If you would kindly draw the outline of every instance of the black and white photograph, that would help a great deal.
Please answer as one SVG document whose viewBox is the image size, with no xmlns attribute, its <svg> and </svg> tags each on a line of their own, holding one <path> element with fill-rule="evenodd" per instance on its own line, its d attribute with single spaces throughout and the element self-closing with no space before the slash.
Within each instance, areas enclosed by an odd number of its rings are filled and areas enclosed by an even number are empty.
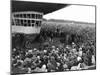
<svg viewBox="0 0 100 75">
<path fill-rule="evenodd" d="M 63 3 L 43 2 L 32 1 L 17 0 L 11 0 L 11 11 L 10 16 L 11 24 L 10 22 L 11 30 L 11 59 L 10 57 L 11 65 L 11 73 L 12 75 L 23 74 L 29 74 L 42 73 L 61 72 L 75 71 L 92 70 L 96 70 L 96 7 L 95 5 L 75 4 Z"/>
</svg>

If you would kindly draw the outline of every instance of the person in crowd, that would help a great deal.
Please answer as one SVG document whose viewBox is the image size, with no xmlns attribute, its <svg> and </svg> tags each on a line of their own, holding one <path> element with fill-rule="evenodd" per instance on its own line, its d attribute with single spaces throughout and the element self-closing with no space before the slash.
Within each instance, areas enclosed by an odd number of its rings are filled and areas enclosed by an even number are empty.
<svg viewBox="0 0 100 75">
<path fill-rule="evenodd" d="M 14 68 L 14 72 L 16 68 L 20 70 L 25 70 L 25 74 L 26 72 L 28 73 L 43 72 L 50 72 L 61 71 L 76 70 L 86 69 L 87 67 L 88 66 L 95 65 L 95 56 L 93 52 L 95 48 L 94 48 L 92 44 L 92 49 L 90 45 L 88 46 L 84 44 L 79 46 L 73 42 L 72 41 L 72 45 L 65 45 L 67 44 L 59 46 L 54 45 L 50 45 L 46 47 L 40 48 L 35 48 L 23 50 L 22 48 L 22 50 L 15 48 L 12 49 L 12 67 Z"/>
</svg>

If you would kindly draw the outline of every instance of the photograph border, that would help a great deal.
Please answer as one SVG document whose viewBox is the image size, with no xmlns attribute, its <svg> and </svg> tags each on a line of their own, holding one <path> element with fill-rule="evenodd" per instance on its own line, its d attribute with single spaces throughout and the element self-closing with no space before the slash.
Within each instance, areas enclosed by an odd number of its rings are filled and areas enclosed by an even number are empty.
<svg viewBox="0 0 100 75">
<path fill-rule="evenodd" d="M 96 70 L 97 68 L 97 31 L 96 33 L 97 25 L 97 5 L 91 5 L 85 4 L 81 4 L 67 3 L 62 3 L 58 2 L 61 4 L 68 4 L 72 5 L 85 6 L 90 6 L 95 7 L 95 24 L 94 22 L 95 26 L 95 41 L 96 47 L 95 45 L 96 52 L 95 50 L 96 56 L 95 60 L 96 59 L 95 63 L 96 61 L 96 68 L 95 69 L 91 69 L 77 70 L 64 71 L 54 72 L 44 72 L 30 73 L 17 73 L 14 75 L 18 74 L 18 75 L 22 74 L 20 75 L 25 74 L 26 75 L 26 74 L 30 75 L 31 74 L 35 74 L 48 73 L 53 73 L 66 72 L 79 71 L 93 70 Z M 12 66 L 11 68 L 12 62 L 11 58 L 12 56 L 12 27 L 11 23 L 12 21 L 11 17 L 12 13 L 12 1 L 14 0 L 10 0 L 10 74 L 12 75 Z M 56 3 L 54 2 L 44 2 L 40 1 L 39 2 L 44 3 Z M 39 1 L 28 1 L 29 2 L 37 2 Z M 17 1 L 18 0 L 16 0 L 16 1 Z"/>
</svg>

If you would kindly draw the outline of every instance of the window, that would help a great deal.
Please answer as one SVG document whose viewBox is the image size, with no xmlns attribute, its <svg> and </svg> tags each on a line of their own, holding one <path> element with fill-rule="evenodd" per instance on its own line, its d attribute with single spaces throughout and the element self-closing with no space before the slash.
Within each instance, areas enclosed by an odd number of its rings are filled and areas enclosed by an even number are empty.
<svg viewBox="0 0 100 75">
<path fill-rule="evenodd" d="M 39 23 L 39 21 L 36 21 L 36 25 L 34 26 L 38 27 Z"/>
<path fill-rule="evenodd" d="M 38 19 L 38 15 L 36 13 L 36 19 Z"/>
<path fill-rule="evenodd" d="M 16 14 L 16 17 L 19 17 L 19 14 Z"/>
<path fill-rule="evenodd" d="M 41 21 L 39 21 L 39 25 L 37 26 L 41 26 Z"/>
<path fill-rule="evenodd" d="M 26 14 L 23 14 L 23 17 L 26 18 Z"/>
<path fill-rule="evenodd" d="M 14 14 L 14 17 L 16 17 L 16 14 Z"/>
<path fill-rule="evenodd" d="M 23 14 L 19 14 L 20 18 L 24 17 L 23 16 Z"/>
<path fill-rule="evenodd" d="M 39 20 L 40 19 L 40 15 L 38 15 Z"/>
<path fill-rule="evenodd" d="M 27 20 L 27 26 L 31 26 L 31 20 Z"/>
<path fill-rule="evenodd" d="M 15 23 L 16 26 L 17 24 L 17 19 L 14 19 Z"/>
<path fill-rule="evenodd" d="M 26 21 L 28 20 L 24 20 L 24 23 L 28 22 Z"/>
<path fill-rule="evenodd" d="M 30 21 L 33 23 L 35 23 L 35 21 L 33 20 Z"/>
<path fill-rule="evenodd" d="M 23 26 L 27 26 L 27 20 L 23 20 Z"/>
<path fill-rule="evenodd" d="M 31 25 L 34 26 L 34 24 Z"/>
<path fill-rule="evenodd" d="M 21 27 L 21 20 L 19 18 L 19 24 Z"/>
<path fill-rule="evenodd" d="M 38 15 L 38 18 L 41 19 L 42 17 L 42 15 Z"/>
<path fill-rule="evenodd" d="M 17 19 L 18 24 L 19 23 L 19 19 Z"/>
<path fill-rule="evenodd" d="M 26 22 L 24 25 L 25 26 L 27 26 Z"/>
<path fill-rule="evenodd" d="M 17 19 L 17 24 L 20 25 L 20 21 L 21 20 Z"/>
<path fill-rule="evenodd" d="M 29 14 L 27 14 L 27 18 L 30 18 L 31 15 Z"/>
<path fill-rule="evenodd" d="M 27 26 L 31 26 L 31 23 L 27 23 Z"/>
<path fill-rule="evenodd" d="M 21 26 L 23 26 L 23 20 L 21 20 Z"/>
<path fill-rule="evenodd" d="M 35 22 L 34 20 L 31 20 L 31 26 L 34 26 Z"/>
<path fill-rule="evenodd" d="M 12 25 L 14 25 L 14 22 L 12 18 L 12 23 L 11 21 Z"/>
<path fill-rule="evenodd" d="M 40 19 L 42 19 L 42 15 L 40 15 Z"/>
<path fill-rule="evenodd" d="M 30 23 L 30 20 L 28 20 L 28 23 Z"/>
<path fill-rule="evenodd" d="M 32 14 L 30 14 L 30 18 L 32 18 Z"/>
<path fill-rule="evenodd" d="M 35 14 L 32 14 L 32 18 L 35 18 Z"/>
</svg>

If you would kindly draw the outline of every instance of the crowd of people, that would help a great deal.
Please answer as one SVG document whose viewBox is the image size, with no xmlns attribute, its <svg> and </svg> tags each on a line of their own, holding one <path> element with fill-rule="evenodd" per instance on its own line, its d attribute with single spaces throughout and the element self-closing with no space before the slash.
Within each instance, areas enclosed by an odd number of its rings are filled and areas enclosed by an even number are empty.
<svg viewBox="0 0 100 75">
<path fill-rule="evenodd" d="M 53 72 L 62 71 L 79 70 L 87 69 L 91 68 L 89 69 L 95 68 L 96 63 L 95 63 L 96 61 L 95 56 L 96 58 L 95 53 L 95 49 L 94 45 L 90 44 L 91 45 L 85 45 L 84 43 L 78 46 L 78 45 L 73 42 L 71 43 L 73 44 L 69 45 L 66 44 L 62 46 L 58 46 L 52 45 L 44 46 L 43 48 L 39 48 L 25 49 L 21 49 L 13 48 L 12 51 L 11 64 L 12 62 L 12 73 L 29 73 L 46 72 Z M 91 67 L 92 66 L 94 67 Z"/>
<path fill-rule="evenodd" d="M 91 39 L 93 35 L 92 36 L 92 32 L 90 33 L 86 33 L 85 30 L 81 31 L 78 31 L 81 33 L 78 33 L 76 29 L 69 28 L 65 30 L 67 30 L 68 31 L 61 30 L 59 26 L 58 28 L 52 27 L 50 30 L 50 27 L 46 27 L 48 28 L 41 29 L 40 34 L 35 38 L 35 42 L 33 39 L 31 39 L 31 43 L 24 44 L 25 40 L 27 40 L 27 37 L 25 35 L 21 34 L 19 34 L 13 37 L 12 40 L 12 46 L 11 65 L 12 73 L 29 73 L 46 72 L 56 72 L 65 71 L 78 70 L 91 69 L 95 69 L 96 67 L 96 56 L 95 43 L 94 39 Z M 32 36 L 29 36 L 29 38 L 33 38 Z M 88 35 L 91 34 L 91 36 Z M 38 44 L 39 42 L 39 46 Z M 90 41 L 91 40 L 93 41 Z M 32 43 L 34 44 L 31 44 Z"/>
</svg>

